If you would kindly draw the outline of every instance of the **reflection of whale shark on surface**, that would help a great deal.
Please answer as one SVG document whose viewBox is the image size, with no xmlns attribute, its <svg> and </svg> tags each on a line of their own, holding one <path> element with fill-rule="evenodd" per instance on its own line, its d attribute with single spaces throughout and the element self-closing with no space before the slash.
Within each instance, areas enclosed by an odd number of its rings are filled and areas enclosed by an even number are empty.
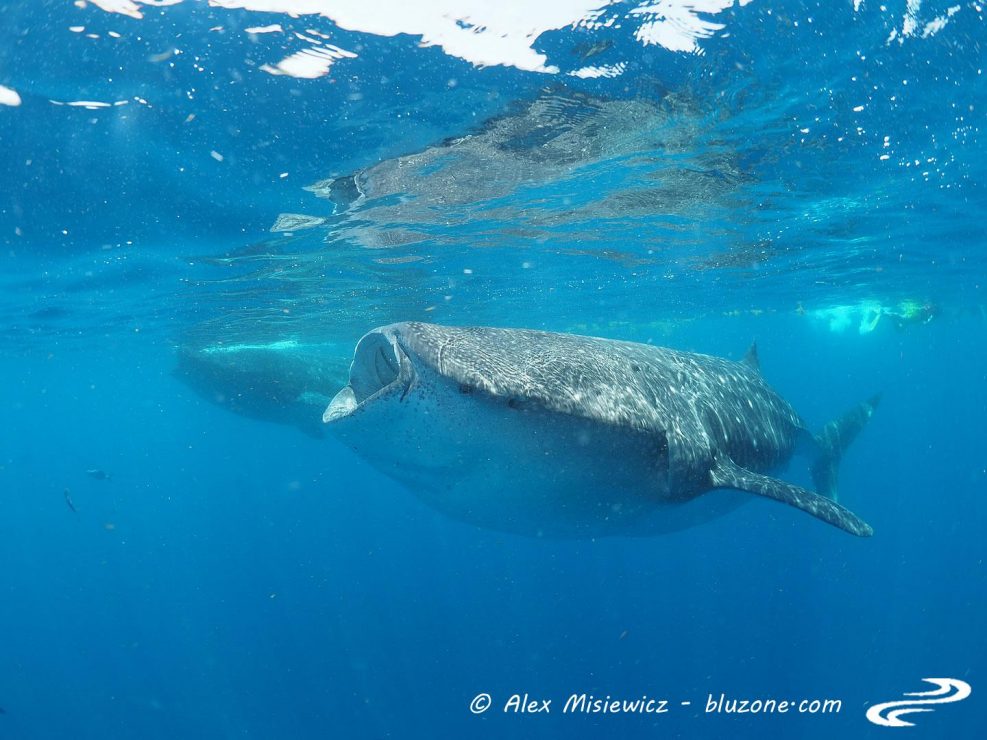
<svg viewBox="0 0 987 740">
<path fill-rule="evenodd" d="M 741 491 L 783 502 L 853 534 L 867 537 L 873 530 L 834 499 L 839 458 L 870 417 L 878 400 L 863 403 L 813 436 L 791 406 L 763 381 L 753 349 L 744 363 L 636 343 L 538 331 L 403 323 L 381 327 L 365 335 L 356 347 L 349 382 L 333 399 L 323 418 L 356 451 L 441 511 L 481 526 L 527 534 L 585 537 L 613 534 L 653 534 L 681 529 L 719 516 L 748 498 Z M 816 493 L 768 475 L 788 463 L 798 446 L 811 455 Z M 705 495 L 711 489 L 733 490 Z"/>
<path fill-rule="evenodd" d="M 234 412 L 251 418 L 291 425 L 312 436 L 323 436 L 323 426 L 318 422 L 329 399 L 325 392 L 345 378 L 345 364 L 337 347 L 330 344 L 308 344 L 289 340 L 272 342 L 212 343 L 186 342 L 179 347 L 175 375 L 206 399 Z"/>
</svg>

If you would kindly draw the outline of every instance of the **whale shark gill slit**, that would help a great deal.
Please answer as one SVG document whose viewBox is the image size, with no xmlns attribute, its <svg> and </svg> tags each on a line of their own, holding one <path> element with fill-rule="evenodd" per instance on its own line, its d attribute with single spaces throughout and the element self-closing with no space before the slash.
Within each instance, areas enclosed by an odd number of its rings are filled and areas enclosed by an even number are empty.
<svg viewBox="0 0 987 740">
<path fill-rule="evenodd" d="M 381 346 L 377 350 L 375 354 L 375 368 L 377 376 L 377 380 L 381 387 L 385 387 L 397 379 L 399 372 L 399 367 L 396 363 L 393 353 L 387 351 L 385 347 Z"/>
</svg>

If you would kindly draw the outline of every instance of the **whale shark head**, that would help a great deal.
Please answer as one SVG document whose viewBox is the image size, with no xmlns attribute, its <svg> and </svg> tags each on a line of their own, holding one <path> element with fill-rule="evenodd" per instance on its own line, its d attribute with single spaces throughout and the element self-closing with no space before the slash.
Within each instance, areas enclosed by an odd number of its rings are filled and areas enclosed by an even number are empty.
<svg viewBox="0 0 987 740">
<path fill-rule="evenodd" d="M 469 473 L 472 459 L 483 454 L 481 447 L 498 443 L 495 437 L 487 436 L 481 441 L 478 434 L 469 432 L 486 416 L 497 416 L 496 409 L 479 407 L 471 402 L 472 387 L 456 379 L 468 370 L 463 363 L 450 363 L 442 357 L 451 342 L 445 327 L 405 323 L 380 327 L 366 334 L 357 344 L 350 368 L 348 384 L 335 395 L 323 414 L 323 419 L 338 436 L 359 454 L 384 472 L 419 489 L 442 487 Z M 486 419 L 486 429 L 491 429 L 491 421 Z"/>
<path fill-rule="evenodd" d="M 405 396 L 418 374 L 415 369 L 415 363 L 401 344 L 398 332 L 388 327 L 382 327 L 367 334 L 358 343 L 350 369 L 349 383 L 335 395 L 323 415 L 323 422 L 329 423 L 352 416 L 365 410 L 372 404 L 382 405 L 394 399 L 394 395 Z"/>
<path fill-rule="evenodd" d="M 350 370 L 349 383 L 333 399 L 325 411 L 322 421 L 330 423 L 350 418 L 371 410 L 376 411 L 396 401 L 406 401 L 410 395 L 420 400 L 454 390 L 458 396 L 468 396 L 478 391 L 500 399 L 512 409 L 549 400 L 530 386 L 530 379 L 519 361 L 515 335 L 508 331 L 483 329 L 474 327 L 449 327 L 422 323 L 408 322 L 382 326 L 366 334 L 357 344 Z"/>
</svg>

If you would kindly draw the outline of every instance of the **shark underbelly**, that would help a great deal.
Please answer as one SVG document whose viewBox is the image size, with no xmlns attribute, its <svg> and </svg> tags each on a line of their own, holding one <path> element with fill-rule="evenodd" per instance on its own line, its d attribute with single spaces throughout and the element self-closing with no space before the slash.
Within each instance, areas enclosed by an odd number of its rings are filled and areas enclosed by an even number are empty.
<svg viewBox="0 0 987 740">
<path fill-rule="evenodd" d="M 383 473 L 399 481 L 430 507 L 461 521 L 496 530 L 534 536 L 583 538 L 613 535 L 652 535 L 697 525 L 730 511 L 745 499 L 726 492 L 696 500 L 699 491 L 670 490 L 664 441 L 649 432 L 612 426 L 535 407 L 505 407 L 504 401 L 479 393 L 464 394 L 452 384 L 440 382 L 426 392 L 413 390 L 398 404 L 379 403 L 367 405 L 351 417 L 334 422 L 337 437 L 354 448 Z"/>
</svg>

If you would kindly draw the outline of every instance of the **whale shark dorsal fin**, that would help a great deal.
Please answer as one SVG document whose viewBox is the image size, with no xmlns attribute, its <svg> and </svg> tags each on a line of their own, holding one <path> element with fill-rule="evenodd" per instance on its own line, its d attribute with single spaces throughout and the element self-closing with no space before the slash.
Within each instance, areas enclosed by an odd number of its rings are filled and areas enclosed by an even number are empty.
<svg viewBox="0 0 987 740">
<path fill-rule="evenodd" d="M 755 371 L 760 373 L 760 365 L 757 348 L 756 340 L 752 342 L 743 359 L 743 363 L 745 364 Z"/>
<path fill-rule="evenodd" d="M 830 499 L 784 481 L 754 472 L 741 467 L 724 455 L 718 455 L 711 470 L 711 481 L 714 488 L 732 488 L 756 494 L 782 502 L 806 512 L 832 525 L 858 536 L 869 536 L 873 534 L 873 530 L 869 525 L 843 506 Z"/>
</svg>

